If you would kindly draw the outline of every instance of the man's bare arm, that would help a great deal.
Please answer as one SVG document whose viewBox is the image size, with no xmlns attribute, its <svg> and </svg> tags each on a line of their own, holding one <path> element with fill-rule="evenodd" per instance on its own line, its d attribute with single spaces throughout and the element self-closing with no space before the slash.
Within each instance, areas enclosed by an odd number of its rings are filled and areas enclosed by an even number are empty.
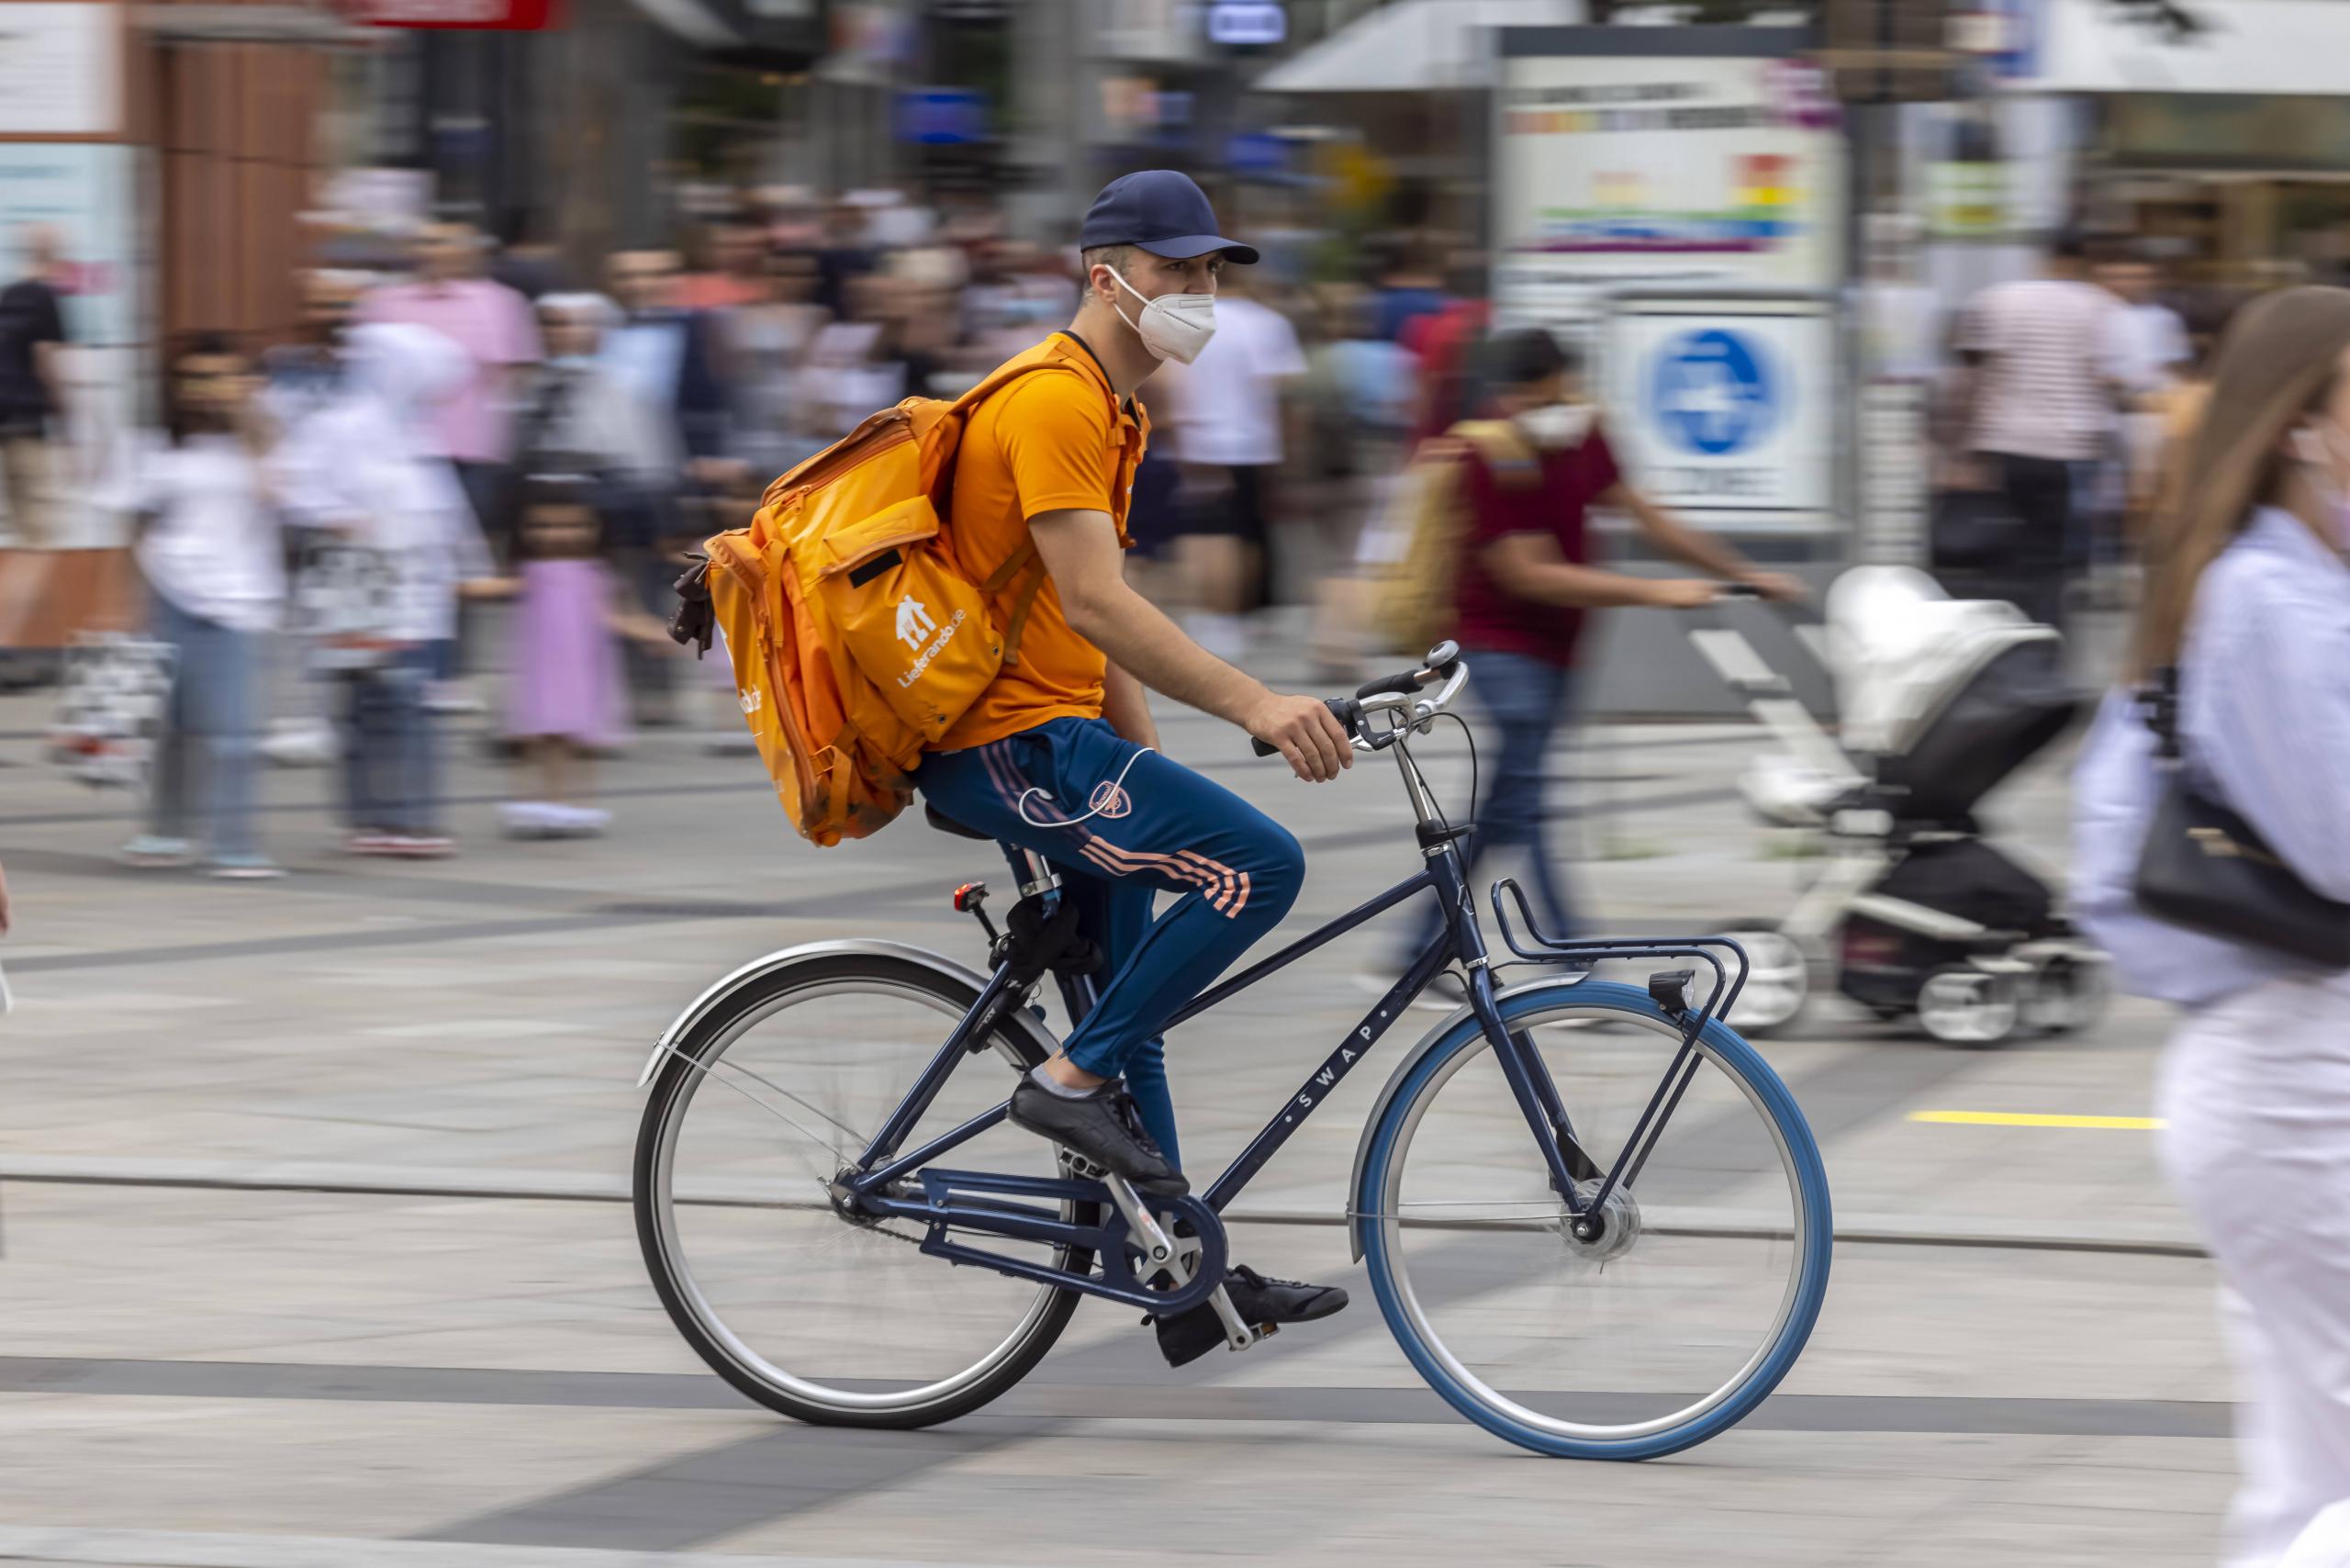
<svg viewBox="0 0 2350 1568">
<path fill-rule="evenodd" d="M 1551 607 L 1583 609 L 1626 607 L 1693 608 L 1710 602 L 1718 590 L 1713 583 L 1683 579 L 1646 578 L 1569 563 L 1553 535 L 1527 532 L 1505 535 L 1484 547 L 1480 563 L 1492 581 L 1515 597 Z"/>
<path fill-rule="evenodd" d="M 1351 765 L 1352 754 L 1347 733 L 1319 699 L 1281 695 L 1203 649 L 1125 581 L 1122 553 L 1112 520 L 1105 511 L 1072 509 L 1042 513 L 1029 520 L 1030 531 L 1072 628 L 1104 653 L 1115 667 L 1163 695 L 1232 722 L 1279 749 L 1300 778 L 1320 782 Z"/>
<path fill-rule="evenodd" d="M 1104 717 L 1124 739 L 1155 750 L 1161 749 L 1158 733 L 1148 706 L 1147 689 L 1138 679 L 1113 662 L 1104 672 Z"/>
</svg>

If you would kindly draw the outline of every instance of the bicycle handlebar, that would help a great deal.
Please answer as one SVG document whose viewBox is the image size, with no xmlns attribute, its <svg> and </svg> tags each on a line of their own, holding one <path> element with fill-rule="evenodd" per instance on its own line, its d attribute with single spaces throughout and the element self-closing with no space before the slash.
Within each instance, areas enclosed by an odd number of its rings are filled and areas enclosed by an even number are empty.
<svg viewBox="0 0 2350 1568">
<path fill-rule="evenodd" d="M 1360 725 L 1362 709 L 1354 700 L 1346 698 L 1326 699 L 1326 704 L 1360 750 Z M 1259 738 L 1252 738 L 1252 749 L 1257 756 L 1265 756 L 1279 755 L 1279 748 Z"/>
<path fill-rule="evenodd" d="M 1449 709 L 1467 679 L 1467 666 L 1457 644 L 1448 640 L 1432 648 L 1420 667 L 1366 682 L 1352 698 L 1327 698 L 1326 703 L 1349 736 L 1353 749 L 1363 754 L 1383 749 L 1405 730 L 1420 728 Z M 1371 714 L 1404 711 L 1405 721 L 1376 734 L 1367 731 L 1364 722 Z M 1278 755 L 1278 748 L 1252 736 L 1252 750 L 1259 756 Z M 1439 678 L 1443 683 L 1432 696 L 1415 695 Z"/>
</svg>

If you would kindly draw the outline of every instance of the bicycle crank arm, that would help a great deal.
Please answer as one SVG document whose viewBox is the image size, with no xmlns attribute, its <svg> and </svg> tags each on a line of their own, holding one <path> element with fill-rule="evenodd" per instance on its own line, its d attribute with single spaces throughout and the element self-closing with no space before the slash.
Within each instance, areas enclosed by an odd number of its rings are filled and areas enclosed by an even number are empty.
<svg viewBox="0 0 2350 1568">
<path fill-rule="evenodd" d="M 1181 1313 L 1221 1292 L 1226 1259 L 1225 1235 L 1214 1213 L 1194 1196 L 1153 1201 L 1167 1221 L 1164 1225 L 1129 1187 L 1127 1194 L 1149 1226 L 1141 1236 L 1130 1226 L 1112 1189 L 1101 1182 L 931 1169 L 920 1174 L 924 1194 L 920 1201 L 874 1193 L 862 1195 L 857 1207 L 867 1215 L 919 1221 L 927 1228 L 918 1248 L 926 1254 L 1090 1294 L 1158 1315 Z M 952 1235 L 958 1232 L 997 1236 L 1093 1253 L 1100 1271 L 1084 1273 L 985 1250 Z M 1167 1236 L 1175 1220 L 1188 1221 L 1197 1237 L 1198 1260 L 1191 1275 L 1169 1290 L 1152 1290 L 1145 1284 L 1171 1260 L 1175 1245 Z M 1089 1205 L 1103 1218 L 1091 1226 L 1061 1218 L 1061 1204 Z M 1023 1196 L 1054 1203 L 1053 1210 L 1005 1200 Z M 1152 1234 L 1169 1253 L 1162 1260 L 1148 1257 Z M 1192 1238 L 1181 1243 L 1188 1252 Z"/>
</svg>

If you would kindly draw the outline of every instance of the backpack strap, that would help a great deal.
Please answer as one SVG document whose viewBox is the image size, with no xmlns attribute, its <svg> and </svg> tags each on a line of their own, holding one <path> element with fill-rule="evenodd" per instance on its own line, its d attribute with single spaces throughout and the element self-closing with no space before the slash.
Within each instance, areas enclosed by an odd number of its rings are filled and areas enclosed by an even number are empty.
<svg viewBox="0 0 2350 1568">
<path fill-rule="evenodd" d="M 1525 488 L 1540 482 L 1540 458 L 1513 423 L 1506 420 L 1466 420 L 1454 424 L 1447 434 L 1470 445 L 1499 483 L 1507 488 Z"/>
<path fill-rule="evenodd" d="M 1017 594 L 1003 635 L 1003 665 L 1014 666 L 1027 622 L 1048 573 L 1036 550 L 1033 537 L 1029 537 L 980 584 L 982 593 L 992 599 L 1025 571 L 1027 577 Z M 955 412 L 966 420 L 979 402 L 1032 372 L 1058 369 L 1076 375 L 1084 374 L 1060 355 L 1045 355 L 1034 350 L 1002 365 L 954 400 Z M 1110 395 L 1113 421 L 1119 413 L 1114 393 Z"/>
</svg>

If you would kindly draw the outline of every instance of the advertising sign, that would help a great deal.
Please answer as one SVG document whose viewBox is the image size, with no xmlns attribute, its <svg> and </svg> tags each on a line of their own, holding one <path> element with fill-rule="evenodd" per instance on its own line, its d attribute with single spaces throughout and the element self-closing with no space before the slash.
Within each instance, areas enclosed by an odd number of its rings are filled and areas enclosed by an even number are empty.
<svg viewBox="0 0 2350 1568">
<path fill-rule="evenodd" d="M 1726 301 L 1623 302 L 1606 330 L 1606 405 L 1618 458 L 1650 498 L 1689 519 L 1740 532 L 1823 529 L 1834 521 L 1835 338 L 1833 318 L 1823 305 L 1747 305 Z"/>
<path fill-rule="evenodd" d="M 1845 164 L 1839 113 L 1817 68 L 1777 53 L 1695 52 L 1772 47 L 1777 35 L 1762 28 L 1565 28 L 1504 31 L 1496 114 L 1494 194 L 1497 296 L 1505 315 L 1519 318 L 1576 314 L 1580 296 L 1641 286 L 1828 290 L 1841 283 Z"/>
<path fill-rule="evenodd" d="M 120 129 L 123 75 L 122 49 L 123 19 L 119 6 L 85 0 L 0 0 L 0 135 L 106 139 Z"/>
</svg>

